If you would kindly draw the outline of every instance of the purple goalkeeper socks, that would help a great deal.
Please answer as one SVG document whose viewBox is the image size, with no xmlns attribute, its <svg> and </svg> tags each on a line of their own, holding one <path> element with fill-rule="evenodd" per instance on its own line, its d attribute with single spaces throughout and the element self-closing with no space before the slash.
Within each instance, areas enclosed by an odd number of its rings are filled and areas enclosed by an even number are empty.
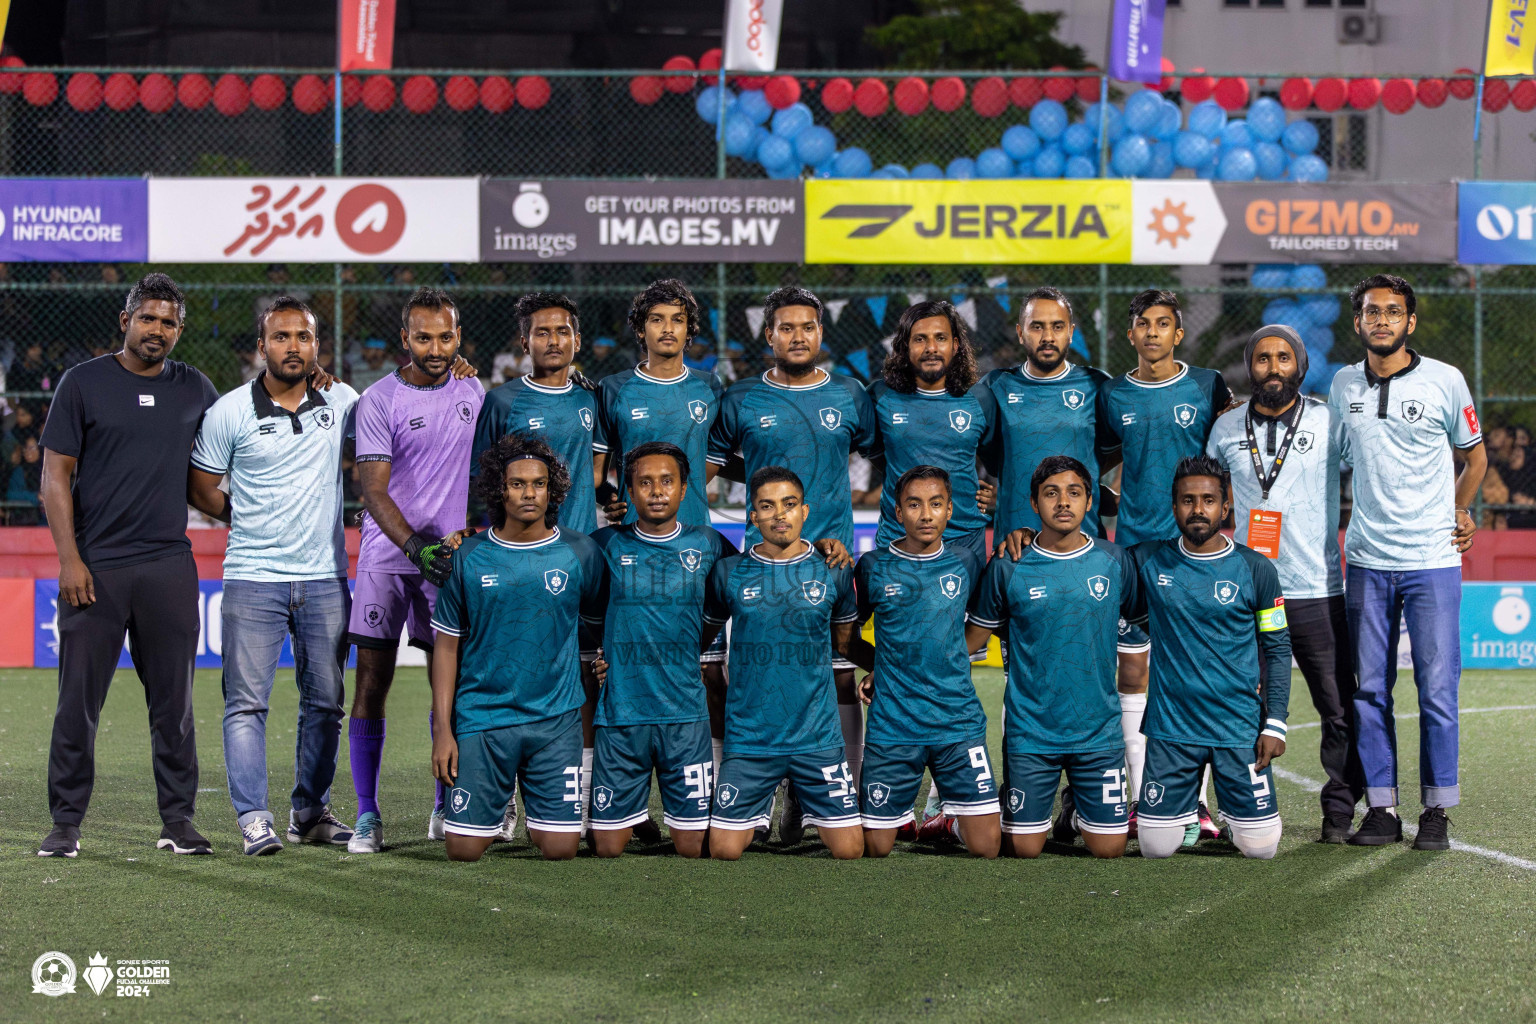
<svg viewBox="0 0 1536 1024">
<path fill-rule="evenodd" d="M 386 719 L 375 720 L 352 717 L 349 722 L 349 748 L 353 781 L 358 803 L 358 814 L 371 813 L 378 814 L 377 794 L 386 729 Z"/>
<path fill-rule="evenodd" d="M 435 794 L 433 814 L 442 814 L 445 806 L 445 790 L 442 782 L 438 781 L 435 784 Z M 429 742 L 434 735 L 435 716 L 433 712 L 429 711 Z"/>
</svg>

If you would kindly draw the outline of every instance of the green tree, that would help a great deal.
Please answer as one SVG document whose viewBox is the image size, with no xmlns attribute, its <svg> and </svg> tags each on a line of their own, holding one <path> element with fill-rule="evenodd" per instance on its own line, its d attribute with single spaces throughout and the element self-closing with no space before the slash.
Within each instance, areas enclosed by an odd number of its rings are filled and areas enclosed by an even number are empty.
<svg viewBox="0 0 1536 1024">
<path fill-rule="evenodd" d="M 1062 43 L 1053 36 L 1062 15 L 1055 12 L 1029 13 L 1015 0 L 914 0 L 918 13 L 900 15 L 866 32 L 870 45 L 887 57 L 887 67 L 905 69 L 1041 69 L 1057 66 L 1080 69 L 1086 62 L 1080 47 Z"/>
</svg>

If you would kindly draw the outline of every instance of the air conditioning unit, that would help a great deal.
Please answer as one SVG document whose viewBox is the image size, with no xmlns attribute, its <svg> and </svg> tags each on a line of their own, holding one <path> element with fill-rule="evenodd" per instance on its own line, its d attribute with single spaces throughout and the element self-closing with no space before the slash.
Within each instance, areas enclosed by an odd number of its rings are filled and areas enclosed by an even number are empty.
<svg viewBox="0 0 1536 1024">
<path fill-rule="evenodd" d="M 1337 39 L 1340 44 L 1376 44 L 1380 37 L 1380 21 L 1378 15 L 1370 11 L 1339 11 L 1337 15 Z"/>
</svg>

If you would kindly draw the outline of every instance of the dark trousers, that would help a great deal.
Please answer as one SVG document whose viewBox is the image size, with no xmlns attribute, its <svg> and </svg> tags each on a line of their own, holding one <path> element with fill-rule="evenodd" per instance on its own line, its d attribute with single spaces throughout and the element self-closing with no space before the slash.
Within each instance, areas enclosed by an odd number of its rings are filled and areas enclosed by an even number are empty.
<svg viewBox="0 0 1536 1024">
<path fill-rule="evenodd" d="M 1328 780 L 1321 790 L 1320 801 L 1325 818 L 1353 819 L 1355 805 L 1365 793 L 1365 783 L 1357 746 L 1353 704 L 1356 688 L 1353 650 L 1350 640 L 1345 597 L 1337 596 L 1311 599 L 1286 599 L 1285 607 L 1294 656 L 1307 683 L 1313 704 L 1321 720 L 1320 761 Z"/>
<path fill-rule="evenodd" d="M 94 746 L 101 710 L 118 663 L 126 630 L 134 667 L 144 688 L 151 730 L 153 768 L 161 817 L 168 824 L 193 818 L 198 779 L 192 698 L 193 672 L 199 633 L 197 572 L 192 553 L 186 552 L 126 567 L 93 572 L 95 603 L 79 610 L 60 600 L 58 611 L 59 651 L 59 698 L 54 720 L 49 761 L 49 805 L 53 821 L 78 826 L 86 812 L 93 786 L 95 770 Z"/>
</svg>

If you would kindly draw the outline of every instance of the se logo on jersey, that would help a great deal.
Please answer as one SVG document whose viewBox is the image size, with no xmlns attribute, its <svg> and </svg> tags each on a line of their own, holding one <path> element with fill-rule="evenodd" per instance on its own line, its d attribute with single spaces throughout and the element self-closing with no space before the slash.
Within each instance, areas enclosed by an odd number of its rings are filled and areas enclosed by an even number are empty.
<svg viewBox="0 0 1536 1024">
<path fill-rule="evenodd" d="M 689 402 L 687 406 L 689 414 L 694 421 L 699 424 L 704 423 L 707 413 L 707 405 L 702 401 L 698 400 L 694 400 Z"/>
<path fill-rule="evenodd" d="M 1182 403 L 1175 406 L 1173 410 L 1173 414 L 1176 421 L 1182 428 L 1187 428 L 1194 423 L 1196 415 L 1196 410 L 1194 406 L 1186 403 Z"/>
<path fill-rule="evenodd" d="M 971 418 L 970 414 L 962 410 L 954 410 L 949 413 L 949 421 L 953 429 L 963 434 L 968 428 L 971 422 Z"/>
<path fill-rule="evenodd" d="M 819 581 L 813 580 L 802 582 L 802 588 L 804 596 L 811 604 L 816 605 L 820 604 L 825 595 L 825 585 Z"/>
<path fill-rule="evenodd" d="M 939 581 L 942 594 L 951 600 L 958 596 L 961 590 L 962 578 L 955 574 L 946 574 L 941 576 Z"/>
<path fill-rule="evenodd" d="M 754 600 L 761 597 L 762 591 L 761 586 L 747 586 L 742 589 L 741 594 L 742 601 L 747 601 Z"/>
<path fill-rule="evenodd" d="M 679 553 L 680 560 L 684 568 L 691 573 L 696 573 L 701 563 L 702 553 L 696 549 L 686 549 Z"/>
<path fill-rule="evenodd" d="M 841 425 L 841 413 L 839 409 L 829 407 L 819 410 L 820 422 L 827 430 L 835 430 Z"/>
<path fill-rule="evenodd" d="M 1423 411 L 1423 405 L 1419 401 L 1413 400 L 1402 402 L 1402 411 L 1405 419 L 1410 423 L 1416 422 L 1422 417 Z"/>
<path fill-rule="evenodd" d="M 557 596 L 564 591 L 568 582 L 568 573 L 558 569 L 551 569 L 544 572 L 544 578 L 546 589 L 552 594 Z"/>
<path fill-rule="evenodd" d="M 1238 585 L 1229 581 L 1222 580 L 1216 582 L 1214 586 L 1214 595 L 1219 604 L 1230 605 L 1237 597 L 1240 589 Z"/>
<path fill-rule="evenodd" d="M 1101 575 L 1097 575 L 1089 578 L 1086 582 L 1091 595 L 1097 600 L 1102 601 L 1107 595 L 1108 591 L 1109 581 L 1107 577 Z"/>
</svg>

